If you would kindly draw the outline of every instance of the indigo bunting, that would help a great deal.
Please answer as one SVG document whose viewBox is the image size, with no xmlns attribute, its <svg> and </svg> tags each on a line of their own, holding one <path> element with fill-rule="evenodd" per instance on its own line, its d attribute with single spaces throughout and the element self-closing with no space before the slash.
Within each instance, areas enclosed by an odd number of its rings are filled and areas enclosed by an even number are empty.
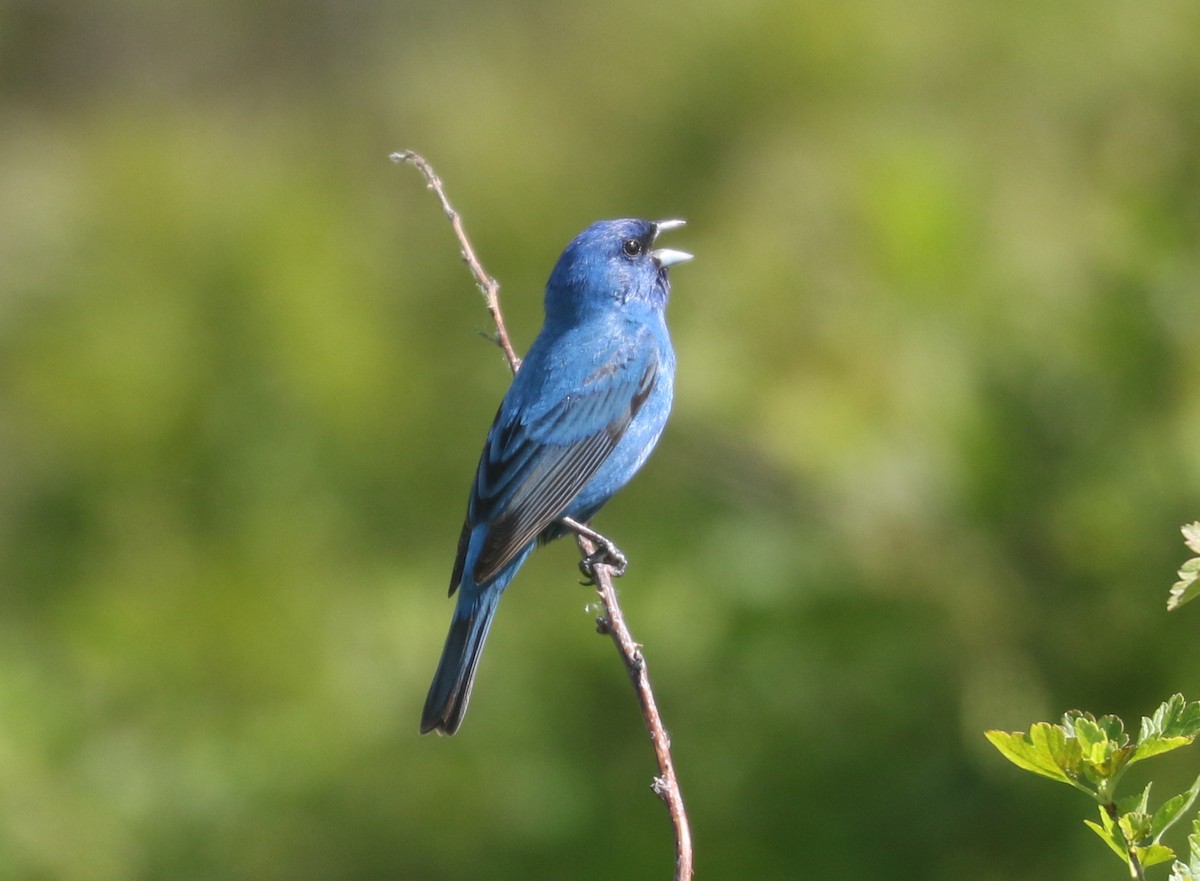
<svg viewBox="0 0 1200 881">
<path fill-rule="evenodd" d="M 454 734 L 463 721 L 481 651 L 503 592 L 535 546 L 566 534 L 563 517 L 585 524 L 643 465 L 662 433 L 672 402 L 675 360 L 664 317 L 669 291 L 668 267 L 693 257 L 682 251 L 652 248 L 659 233 L 684 225 L 680 219 L 656 222 L 624 219 L 596 222 L 574 239 L 562 253 L 546 284 L 543 326 L 503 399 L 487 437 L 473 483 L 448 592 L 458 597 L 445 647 L 425 703 L 420 731 Z"/>
</svg>

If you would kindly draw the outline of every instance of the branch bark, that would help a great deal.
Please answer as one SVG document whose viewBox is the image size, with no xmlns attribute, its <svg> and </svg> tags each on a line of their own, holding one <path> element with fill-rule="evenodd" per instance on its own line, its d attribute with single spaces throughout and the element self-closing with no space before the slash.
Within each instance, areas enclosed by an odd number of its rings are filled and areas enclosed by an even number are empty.
<svg viewBox="0 0 1200 881">
<path fill-rule="evenodd" d="M 513 374 L 520 368 L 521 360 L 512 346 L 502 314 L 499 301 L 500 283 L 484 270 L 464 229 L 461 217 L 448 200 L 442 181 L 425 158 L 412 151 L 393 152 L 389 158 L 397 164 L 408 163 L 416 167 L 426 180 L 428 188 L 435 193 L 447 218 L 450 222 L 460 247 L 461 254 L 484 298 L 486 307 L 497 329 L 496 342 L 504 353 Z"/>
<path fill-rule="evenodd" d="M 635 690 L 659 768 L 659 775 L 653 779 L 652 788 L 667 808 L 674 831 L 676 858 L 675 881 L 690 881 L 693 877 L 693 861 L 690 828 L 672 758 L 669 737 L 662 722 L 641 647 L 632 638 L 616 595 L 613 567 L 604 563 L 596 563 L 592 568 L 594 582 L 606 613 L 597 619 L 597 632 L 609 635 L 622 659 Z M 423 176 L 429 189 L 435 193 L 458 241 L 462 257 L 481 292 L 496 329 L 495 341 L 504 353 L 513 374 L 520 368 L 521 360 L 512 347 L 500 306 L 498 281 L 485 271 L 464 229 L 461 217 L 448 200 L 442 181 L 425 158 L 411 150 L 390 154 L 392 162 L 412 164 Z M 582 555 L 586 560 L 597 551 L 597 544 L 573 521 L 564 521 L 576 537 Z"/>
</svg>

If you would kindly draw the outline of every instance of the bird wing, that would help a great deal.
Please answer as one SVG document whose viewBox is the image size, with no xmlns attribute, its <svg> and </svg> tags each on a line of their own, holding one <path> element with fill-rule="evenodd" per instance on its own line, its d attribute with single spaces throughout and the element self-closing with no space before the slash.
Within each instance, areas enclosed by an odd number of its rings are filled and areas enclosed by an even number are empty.
<svg viewBox="0 0 1200 881">
<path fill-rule="evenodd" d="M 450 587 L 452 595 L 460 582 L 473 526 L 482 522 L 490 524 L 471 576 L 476 584 L 487 584 L 533 540 L 559 518 L 608 457 L 655 386 L 659 362 L 655 346 L 630 346 L 584 380 L 579 387 L 537 412 L 502 405 L 490 431 L 480 461 Z"/>
</svg>

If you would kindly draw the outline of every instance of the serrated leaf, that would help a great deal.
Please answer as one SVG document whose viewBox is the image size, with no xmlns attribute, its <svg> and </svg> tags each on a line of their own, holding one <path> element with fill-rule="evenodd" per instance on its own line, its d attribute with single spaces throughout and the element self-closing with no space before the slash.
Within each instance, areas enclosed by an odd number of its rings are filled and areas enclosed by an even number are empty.
<svg viewBox="0 0 1200 881">
<path fill-rule="evenodd" d="M 1169 590 L 1167 605 L 1168 611 L 1173 611 L 1200 595 L 1200 558 L 1192 558 L 1184 563 L 1177 573 L 1179 580 L 1173 584 Z"/>
<path fill-rule="evenodd" d="M 1094 721 L 1097 726 L 1105 735 L 1109 741 L 1119 748 L 1130 744 L 1130 738 L 1126 732 L 1123 720 L 1116 715 L 1105 715 Z"/>
<path fill-rule="evenodd" d="M 1096 753 L 1102 754 L 1110 748 L 1111 741 L 1107 730 L 1099 724 L 1095 719 L 1085 715 L 1072 718 L 1072 723 L 1068 729 L 1080 742 L 1082 753 L 1085 758 Z"/>
<path fill-rule="evenodd" d="M 1174 859 L 1175 855 L 1174 851 L 1170 848 L 1160 844 L 1152 844 L 1146 847 L 1139 847 L 1135 849 L 1139 860 L 1143 868 L 1149 867 L 1155 865 Z"/>
<path fill-rule="evenodd" d="M 1177 693 L 1173 695 L 1158 708 L 1150 718 L 1143 717 L 1138 740 L 1139 745 L 1149 737 L 1174 737 L 1178 736 L 1193 737 L 1200 735 L 1200 702 L 1187 702 L 1182 695 Z"/>
<path fill-rule="evenodd" d="M 1051 779 L 1070 784 L 1075 783 L 1066 772 L 1066 768 L 1078 765 L 1078 744 L 1075 740 L 1068 741 L 1062 729 L 1048 723 L 1035 723 L 1028 732 L 1007 732 L 992 730 L 985 732 L 985 736 L 1009 761 L 1021 768 Z"/>
<path fill-rule="evenodd" d="M 1164 733 L 1164 727 L 1180 713 L 1186 702 L 1181 693 L 1175 693 L 1162 703 L 1149 717 L 1143 715 L 1137 741 L 1139 745 L 1152 737 L 1161 737 Z"/>
<path fill-rule="evenodd" d="M 1095 765 L 1105 763 L 1114 746 L 1110 740 L 1106 731 L 1091 718 L 1083 716 L 1072 719 L 1073 724 L 1068 730 L 1073 733 L 1078 742 L 1082 761 Z"/>
<path fill-rule="evenodd" d="M 1159 754 L 1167 752 L 1189 744 L 1193 741 L 1195 737 L 1182 737 L 1154 738 L 1148 740 L 1136 748 L 1130 757 L 1127 764 L 1131 764 Z"/>
<path fill-rule="evenodd" d="M 1168 610 L 1173 610 L 1200 595 L 1200 558 L 1194 558 L 1185 562 L 1178 572 L 1179 580 L 1171 587 L 1167 604 Z M 1200 521 L 1182 526 L 1181 528 L 1186 544 L 1193 552 L 1200 553 Z"/>
<path fill-rule="evenodd" d="M 1152 821 L 1151 815 L 1143 811 L 1130 811 L 1120 816 L 1117 823 L 1123 835 L 1126 842 L 1137 845 L 1141 842 L 1149 840 Z"/>
<path fill-rule="evenodd" d="M 1181 528 L 1187 547 L 1197 554 L 1200 554 L 1200 520 L 1192 523 L 1183 525 Z"/>
<path fill-rule="evenodd" d="M 1048 755 L 1056 767 L 1061 771 L 1067 782 L 1075 782 L 1079 775 L 1079 769 L 1082 757 L 1079 740 L 1067 736 L 1067 732 L 1061 727 L 1047 723 L 1037 723 L 1030 728 L 1029 737 L 1030 743 L 1044 754 Z"/>
<path fill-rule="evenodd" d="M 1061 727 L 1068 733 L 1073 734 L 1077 725 L 1082 721 L 1087 722 L 1096 723 L 1096 719 L 1092 713 L 1086 711 L 1076 710 L 1068 710 L 1062 715 Z"/>
</svg>

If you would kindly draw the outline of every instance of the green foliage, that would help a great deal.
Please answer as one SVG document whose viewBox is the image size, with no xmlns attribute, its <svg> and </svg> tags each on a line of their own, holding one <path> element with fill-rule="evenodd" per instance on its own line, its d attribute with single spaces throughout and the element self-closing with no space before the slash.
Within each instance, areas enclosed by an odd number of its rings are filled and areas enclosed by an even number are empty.
<svg viewBox="0 0 1200 881">
<path fill-rule="evenodd" d="M 1143 717 L 1137 740 L 1131 740 L 1121 719 L 1110 715 L 1097 718 L 1088 712 L 1068 711 L 1060 724 L 1037 723 L 1027 732 L 987 731 L 986 736 L 1007 759 L 1025 770 L 1071 785 L 1098 801 L 1100 822 L 1084 821 L 1140 878 L 1140 870 L 1175 858 L 1175 853 L 1161 842 L 1162 836 L 1191 808 L 1200 790 L 1200 777 L 1186 791 L 1166 800 L 1155 810 L 1149 809 L 1150 783 L 1135 797 L 1116 799 L 1117 784 L 1126 770 L 1137 762 L 1192 743 L 1200 733 L 1200 702 L 1187 703 L 1178 693 L 1158 707 L 1150 717 Z"/>
<path fill-rule="evenodd" d="M 1200 556 L 1186 560 L 1178 572 L 1179 580 L 1171 588 L 1167 605 L 1169 610 L 1173 610 L 1186 603 L 1200 594 Z M 1194 522 L 1181 527 L 1187 548 L 1200 555 L 1200 522 Z"/>
</svg>

